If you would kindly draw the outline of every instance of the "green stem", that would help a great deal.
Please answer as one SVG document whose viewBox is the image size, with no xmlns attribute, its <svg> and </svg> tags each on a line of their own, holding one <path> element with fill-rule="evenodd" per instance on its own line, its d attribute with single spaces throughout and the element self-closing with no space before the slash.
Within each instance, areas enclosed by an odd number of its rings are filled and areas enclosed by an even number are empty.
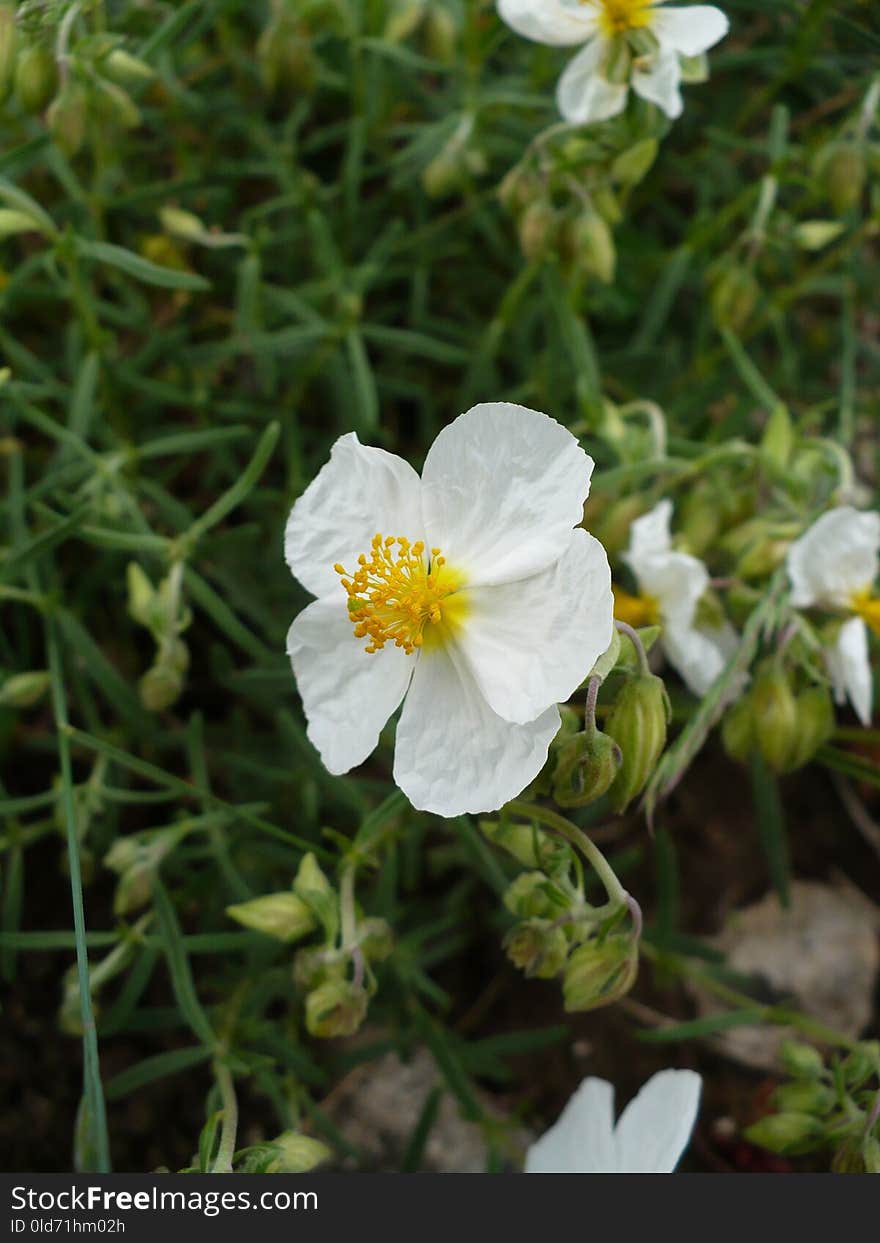
<svg viewBox="0 0 880 1243">
<path fill-rule="evenodd" d="M 218 1059 L 214 1064 L 214 1072 L 221 1096 L 223 1116 L 219 1146 L 211 1172 L 215 1174 L 228 1174 L 233 1172 L 232 1163 L 235 1149 L 238 1121 L 238 1105 L 232 1074 L 222 1060 Z"/>
<path fill-rule="evenodd" d="M 611 901 L 629 907 L 631 899 L 602 853 L 585 833 L 570 821 L 552 810 L 519 800 L 513 800 L 506 805 L 506 810 L 513 814 L 533 819 L 560 834 L 583 853 L 599 877 Z"/>
<path fill-rule="evenodd" d="M 616 619 L 614 621 L 615 628 L 629 638 L 635 650 L 639 663 L 639 671 L 642 676 L 649 675 L 650 671 L 647 654 L 640 638 L 636 630 L 626 622 Z"/>
</svg>

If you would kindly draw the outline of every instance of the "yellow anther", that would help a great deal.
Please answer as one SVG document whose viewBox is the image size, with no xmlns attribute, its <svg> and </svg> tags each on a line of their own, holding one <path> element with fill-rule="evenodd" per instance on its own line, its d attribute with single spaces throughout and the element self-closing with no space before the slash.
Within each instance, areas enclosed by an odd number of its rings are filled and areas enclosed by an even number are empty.
<svg viewBox="0 0 880 1243">
<path fill-rule="evenodd" d="M 616 35 L 625 34 L 628 30 L 647 27 L 652 22 L 652 9 L 657 0 L 583 0 L 581 2 L 600 9 L 600 26 L 604 34 L 612 37 Z"/>
<path fill-rule="evenodd" d="M 659 605 L 654 597 L 647 595 L 634 596 L 613 584 L 612 588 L 614 599 L 614 617 L 618 620 L 637 628 L 657 624 L 660 619 Z"/>
</svg>

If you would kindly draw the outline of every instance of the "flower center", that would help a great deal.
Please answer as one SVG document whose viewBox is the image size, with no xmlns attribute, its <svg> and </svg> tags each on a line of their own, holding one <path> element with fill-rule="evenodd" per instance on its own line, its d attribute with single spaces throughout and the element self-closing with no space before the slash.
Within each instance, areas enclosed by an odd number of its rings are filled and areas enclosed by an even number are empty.
<svg viewBox="0 0 880 1243">
<path fill-rule="evenodd" d="M 348 595 L 348 609 L 356 637 L 368 639 L 365 650 L 369 653 L 380 651 L 389 640 L 409 654 L 418 648 L 442 642 L 460 622 L 466 610 L 466 596 L 462 593 L 463 575 L 448 567 L 438 548 L 432 548 L 429 560 L 425 558 L 425 547 L 422 541 L 414 543 L 403 537 L 386 537 L 378 532 L 373 538 L 369 554 L 360 554 L 355 572 L 351 573 L 338 563 L 334 566 Z"/>
<path fill-rule="evenodd" d="M 642 595 L 632 595 L 613 584 L 614 608 L 613 612 L 615 619 L 626 623 L 635 628 L 658 624 L 660 620 L 660 614 L 659 603 L 655 597 L 646 594 Z"/>
<path fill-rule="evenodd" d="M 868 626 L 876 635 L 880 636 L 880 597 L 872 595 L 870 587 L 854 592 L 849 602 L 854 613 L 863 619 Z"/>
<path fill-rule="evenodd" d="M 595 0 L 602 11 L 600 15 L 600 25 L 604 34 L 611 37 L 625 33 L 629 30 L 648 27 L 653 17 L 650 11 L 657 0 Z"/>
</svg>

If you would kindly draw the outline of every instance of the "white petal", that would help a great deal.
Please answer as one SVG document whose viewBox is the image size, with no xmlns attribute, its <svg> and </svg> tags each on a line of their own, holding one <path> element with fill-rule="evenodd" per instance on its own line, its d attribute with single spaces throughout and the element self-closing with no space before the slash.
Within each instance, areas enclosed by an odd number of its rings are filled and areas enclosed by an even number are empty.
<svg viewBox="0 0 880 1243">
<path fill-rule="evenodd" d="M 675 1167 L 687 1144 L 697 1116 L 701 1087 L 701 1077 L 691 1070 L 664 1070 L 654 1075 L 625 1109 L 618 1123 L 615 1135 L 620 1173 L 670 1173 Z"/>
<path fill-rule="evenodd" d="M 709 585 L 709 575 L 706 566 L 698 559 L 690 554 L 676 551 L 670 551 L 663 553 L 626 555 L 625 559 L 634 571 L 641 592 L 658 600 L 663 625 L 668 630 L 691 630 L 698 602 Z"/>
<path fill-rule="evenodd" d="M 854 592 L 870 587 L 877 575 L 880 546 L 880 513 L 859 511 L 844 505 L 823 514 L 788 550 L 787 567 L 792 589 L 791 603 L 799 608 L 816 604 L 828 606 L 848 606 Z"/>
<path fill-rule="evenodd" d="M 651 29 L 661 44 L 687 57 L 697 56 L 706 51 L 725 36 L 729 28 L 729 21 L 721 9 L 708 5 L 696 5 L 682 8 L 664 6 L 652 13 Z"/>
<path fill-rule="evenodd" d="M 317 600 L 308 605 L 293 622 L 287 635 L 287 646 L 308 723 L 307 733 L 330 773 L 341 774 L 362 763 L 376 747 L 381 730 L 404 696 L 416 659 L 405 655 L 401 648 L 390 645 L 373 654 L 365 652 L 365 640 L 356 638 L 344 602 Z"/>
<path fill-rule="evenodd" d="M 570 532 L 568 546 L 555 564 L 538 574 L 511 584 L 478 588 L 468 592 L 469 611 L 455 640 L 468 662 L 478 686 L 493 710 L 505 720 L 522 723 L 530 721 L 552 704 L 566 701 L 587 675 L 597 659 L 610 645 L 613 632 L 613 602 L 610 571 L 604 547 L 580 528 Z"/>
<path fill-rule="evenodd" d="M 566 5 L 556 0 L 499 0 L 497 6 L 500 17 L 518 34 L 533 41 L 553 46 L 569 46 L 584 42 L 594 34 L 598 25 L 598 14 L 597 10 Z"/>
<path fill-rule="evenodd" d="M 826 659 L 837 702 L 842 703 L 847 696 L 863 726 L 870 726 L 872 718 L 873 682 L 868 647 L 868 632 L 864 620 L 854 616 L 842 625 L 834 645 L 826 650 Z"/>
<path fill-rule="evenodd" d="M 596 1078 L 586 1078 L 568 1102 L 556 1123 L 526 1152 L 525 1173 L 618 1173 L 617 1151 L 613 1129 L 613 1112 L 614 1090 L 610 1083 Z"/>
<path fill-rule="evenodd" d="M 703 696 L 714 682 L 735 650 L 739 642 L 737 634 L 728 623 L 716 628 L 705 626 L 681 629 L 671 626 L 664 631 L 662 642 L 667 657 L 690 690 L 697 696 Z"/>
<path fill-rule="evenodd" d="M 600 67 L 606 50 L 606 39 L 598 37 L 589 42 L 567 65 L 557 84 L 557 106 L 564 119 L 573 124 L 584 124 L 606 120 L 619 114 L 625 108 L 628 89 L 626 83 L 611 83 L 602 75 Z"/>
<path fill-rule="evenodd" d="M 568 430 L 547 415 L 518 405 L 500 402 L 480 404 L 465 412 L 439 433 L 428 453 L 422 475 L 423 520 L 430 545 L 439 547 L 450 565 L 465 572 L 469 585 L 494 585 L 527 577 L 556 562 L 572 528 L 581 522 L 594 463 Z"/>
<path fill-rule="evenodd" d="M 362 445 L 354 432 L 338 438 L 331 450 L 331 457 L 292 508 L 286 525 L 284 549 L 286 561 L 293 573 L 308 590 L 318 596 L 337 596 L 344 605 L 345 595 L 333 566 L 338 561 L 351 571 L 359 553 L 368 552 L 374 534 L 404 536 L 412 542 L 423 539 L 419 476 L 406 461 L 381 449 Z"/>
<path fill-rule="evenodd" d="M 547 756 L 549 744 L 559 728 L 559 713 L 554 705 L 529 724 L 517 725 L 502 720 L 487 704 L 460 654 L 451 646 L 421 651 L 397 729 L 393 779 L 416 808 L 447 817 L 496 810 L 519 793 L 541 770 Z"/>
<path fill-rule="evenodd" d="M 668 552 L 671 548 L 670 523 L 673 509 L 672 502 L 668 499 L 663 499 L 654 508 L 631 523 L 628 556 L 631 562 L 658 553 Z"/>
<path fill-rule="evenodd" d="M 674 52 L 665 53 L 662 51 L 652 59 L 648 69 L 634 68 L 631 80 L 632 86 L 636 93 L 646 100 L 655 104 L 673 120 L 683 112 L 683 103 L 680 91 L 681 76 L 678 55 Z"/>
</svg>

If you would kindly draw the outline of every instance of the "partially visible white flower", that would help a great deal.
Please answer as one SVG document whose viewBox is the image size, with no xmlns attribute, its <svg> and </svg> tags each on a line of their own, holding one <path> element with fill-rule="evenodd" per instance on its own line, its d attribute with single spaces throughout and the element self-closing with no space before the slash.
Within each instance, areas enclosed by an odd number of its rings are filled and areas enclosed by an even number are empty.
<svg viewBox="0 0 880 1243">
<path fill-rule="evenodd" d="M 826 659 L 837 702 L 842 703 L 847 697 L 864 726 L 870 724 L 872 717 L 873 688 L 868 648 L 868 627 L 880 635 L 880 599 L 872 593 L 880 564 L 880 513 L 859 511 L 849 506 L 840 506 L 825 513 L 788 549 L 787 568 L 792 589 L 791 602 L 796 607 L 818 607 L 850 615 L 837 632 L 835 642 L 826 649 Z"/>
<path fill-rule="evenodd" d="M 637 580 L 640 596 L 634 599 L 616 591 L 615 615 L 621 620 L 642 623 L 659 622 L 662 626 L 661 643 L 667 658 L 694 694 L 701 696 L 709 689 L 737 647 L 738 639 L 733 627 L 724 619 L 701 616 L 697 606 L 709 586 L 709 573 L 703 562 L 692 555 L 672 549 L 670 530 L 672 503 L 667 498 L 632 524 L 629 547 L 625 557 Z"/>
<path fill-rule="evenodd" d="M 585 1079 L 566 1105 L 559 1119 L 526 1153 L 525 1173 L 672 1173 L 687 1145 L 697 1117 L 702 1080 L 695 1071 L 669 1069 L 655 1074 L 626 1107 L 618 1122 L 614 1125 L 614 1087 L 606 1081 L 595 1077 Z"/>
<path fill-rule="evenodd" d="M 421 478 L 406 461 L 381 449 L 362 446 L 353 432 L 337 439 L 328 462 L 293 507 L 285 531 L 285 555 L 292 572 L 315 597 L 291 625 L 286 643 L 308 722 L 308 734 L 329 771 L 339 775 L 362 763 L 377 745 L 381 728 L 404 700 L 396 736 L 394 779 L 415 807 L 447 816 L 494 810 L 519 793 L 541 770 L 561 721 L 556 704 L 567 700 L 611 642 L 613 605 L 607 556 L 600 543 L 580 527 L 594 463 L 564 426 L 539 412 L 505 402 L 476 405 L 441 431 L 427 454 Z"/>
<path fill-rule="evenodd" d="M 665 0 L 498 0 L 498 13 L 514 31 L 533 41 L 554 46 L 585 45 L 563 71 L 557 89 L 558 110 L 568 122 L 579 124 L 607 120 L 624 110 L 629 86 L 643 98 L 659 106 L 671 119 L 679 116 L 684 108 L 679 88 L 682 80 L 681 58 L 698 58 L 727 34 L 729 23 L 723 12 L 713 5 L 666 6 Z M 628 70 L 628 40 L 634 41 L 637 49 Z"/>
</svg>

